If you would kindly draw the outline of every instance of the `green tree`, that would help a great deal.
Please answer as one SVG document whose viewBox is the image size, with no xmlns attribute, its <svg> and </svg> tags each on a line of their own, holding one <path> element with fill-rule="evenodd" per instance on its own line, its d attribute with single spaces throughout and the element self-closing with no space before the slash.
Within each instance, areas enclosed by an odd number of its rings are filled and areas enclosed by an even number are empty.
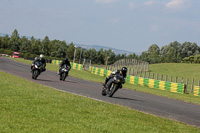
<svg viewBox="0 0 200 133">
<path fill-rule="evenodd" d="M 72 41 L 68 46 L 68 47 L 66 51 L 66 56 L 71 60 L 73 60 L 75 49 L 75 47 Z"/>
<path fill-rule="evenodd" d="M 5 49 L 10 49 L 9 42 L 10 39 L 8 35 L 5 35 L 2 39 L 2 48 Z"/>
<path fill-rule="evenodd" d="M 142 52 L 142 54 L 140 56 L 140 60 L 149 62 L 148 56 L 149 58 L 149 56 L 147 51 L 146 51 Z"/>
<path fill-rule="evenodd" d="M 200 49 L 199 48 L 196 43 L 186 42 L 185 41 L 182 45 L 181 50 L 181 57 L 182 59 L 186 57 L 188 57 L 192 55 L 198 54 Z"/>
<path fill-rule="evenodd" d="M 150 56 L 148 56 L 150 63 L 158 63 L 160 61 L 159 57 L 160 49 L 157 44 L 155 44 L 151 45 L 148 49 L 148 55 Z"/>
<path fill-rule="evenodd" d="M 31 46 L 32 52 L 30 53 L 38 55 L 41 54 L 40 48 L 41 44 L 41 43 L 40 39 L 36 39 L 38 40 L 33 40 L 35 41 L 31 40 L 32 44 Z"/>
<path fill-rule="evenodd" d="M 0 35 L 0 49 L 3 48 L 3 40 L 2 42 L 3 39 Z"/>
<path fill-rule="evenodd" d="M 20 48 L 20 52 L 22 52 L 26 53 L 31 51 L 31 45 L 29 40 L 24 36 L 20 39 L 21 46 Z"/>
<path fill-rule="evenodd" d="M 46 37 L 42 40 L 41 47 L 41 52 L 46 55 L 49 56 L 50 55 L 49 51 L 49 47 L 48 46 L 50 42 L 49 37 L 48 36 L 44 36 Z"/>
<path fill-rule="evenodd" d="M 11 46 L 11 50 L 15 51 L 19 51 L 20 47 L 19 36 L 18 31 L 15 29 L 11 36 L 10 40 L 9 41 L 9 45 Z"/>
<path fill-rule="evenodd" d="M 97 64 L 100 64 L 98 65 L 103 64 L 104 64 L 104 60 L 105 56 L 104 58 L 104 52 L 102 48 L 97 52 L 96 57 L 97 55 Z"/>
<path fill-rule="evenodd" d="M 174 48 L 172 46 L 167 53 L 166 56 L 166 60 L 168 63 L 172 63 L 175 62 L 176 58 L 176 52 Z"/>
</svg>

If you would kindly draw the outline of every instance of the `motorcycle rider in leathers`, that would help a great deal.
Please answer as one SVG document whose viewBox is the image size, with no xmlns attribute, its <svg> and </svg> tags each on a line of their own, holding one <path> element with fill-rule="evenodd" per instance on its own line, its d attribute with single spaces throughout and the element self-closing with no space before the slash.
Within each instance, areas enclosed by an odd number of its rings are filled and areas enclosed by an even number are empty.
<svg viewBox="0 0 200 133">
<path fill-rule="evenodd" d="M 42 64 L 41 72 L 45 71 L 46 70 L 45 66 L 46 68 L 46 60 L 44 59 L 44 55 L 42 54 L 41 53 L 40 58 L 35 57 L 35 59 L 32 64 L 35 64 L 35 62 L 40 61 Z M 33 66 L 31 64 L 31 68 L 32 76 L 33 78 L 33 73 L 32 68 Z"/>
<path fill-rule="evenodd" d="M 69 61 L 67 57 L 66 58 L 65 57 L 59 65 L 60 69 L 59 70 L 59 76 L 60 74 L 62 69 L 65 64 L 67 66 L 70 71 L 71 67 L 71 66 Z M 69 72 L 69 71 L 68 70 L 68 72 Z"/>
<path fill-rule="evenodd" d="M 110 74 L 110 76 L 106 77 L 105 83 L 102 85 L 106 88 L 109 88 L 112 82 L 113 81 L 109 79 L 111 79 L 116 75 L 118 75 L 119 74 L 123 76 L 124 81 L 122 83 L 124 84 L 126 79 L 127 73 L 127 68 L 125 67 L 123 67 L 119 70 L 115 71 Z M 122 86 L 118 87 L 121 88 L 122 88 Z"/>
</svg>

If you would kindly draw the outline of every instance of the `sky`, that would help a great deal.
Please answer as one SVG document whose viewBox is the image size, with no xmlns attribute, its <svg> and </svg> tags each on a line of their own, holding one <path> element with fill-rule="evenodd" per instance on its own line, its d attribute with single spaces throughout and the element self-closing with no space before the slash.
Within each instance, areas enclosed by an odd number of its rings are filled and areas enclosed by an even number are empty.
<svg viewBox="0 0 200 133">
<path fill-rule="evenodd" d="M 188 41 L 197 43 L 198 47 L 200 44 L 200 0 L 0 0 L 0 33 L 12 34 L 15 28 L 21 36 L 33 36 L 36 38 L 44 39 L 47 35 L 51 41 L 55 39 L 62 41 L 64 40 L 68 43 L 73 42 L 79 44 L 93 45 L 106 46 L 138 53 L 148 50 L 149 46 L 153 44 L 157 44 L 160 47 L 167 45 L 171 42 L 177 41 L 181 43 Z"/>
</svg>

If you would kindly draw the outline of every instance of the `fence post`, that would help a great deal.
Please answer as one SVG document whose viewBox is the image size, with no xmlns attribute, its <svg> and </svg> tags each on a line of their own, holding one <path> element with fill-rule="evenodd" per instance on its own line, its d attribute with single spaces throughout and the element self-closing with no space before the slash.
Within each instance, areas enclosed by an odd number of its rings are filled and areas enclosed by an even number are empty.
<svg viewBox="0 0 200 133">
<path fill-rule="evenodd" d="M 160 74 L 157 74 L 156 80 L 158 80 L 158 75 Z"/>
<path fill-rule="evenodd" d="M 165 78 L 166 82 L 168 78 L 168 75 L 166 75 L 166 80 Z"/>
<path fill-rule="evenodd" d="M 142 71 L 141 69 L 140 73 L 140 77 L 141 77 Z"/>
<path fill-rule="evenodd" d="M 149 71 L 148 78 L 150 78 L 150 73 Z"/>
<path fill-rule="evenodd" d="M 176 81 L 175 81 L 177 84 L 178 77 L 176 77 Z"/>
<path fill-rule="evenodd" d="M 172 77 L 173 79 L 172 75 L 171 78 L 170 82 L 172 82 Z"/>
<path fill-rule="evenodd" d="M 153 77 L 152 77 L 154 80 L 154 74 L 153 72 Z"/>
<path fill-rule="evenodd" d="M 186 94 L 187 86 L 188 85 L 184 84 L 184 94 Z"/>
<path fill-rule="evenodd" d="M 189 77 L 186 82 L 186 86 L 187 84 L 186 89 L 186 91 L 188 87 Z"/>
<path fill-rule="evenodd" d="M 192 81 L 191 92 L 192 94 L 193 92 L 194 80 L 194 78 Z"/>
<path fill-rule="evenodd" d="M 90 69 L 91 63 L 91 59 L 90 62 L 89 67 Z"/>
<path fill-rule="evenodd" d="M 161 76 L 161 82 L 163 79 L 163 73 Z"/>
<path fill-rule="evenodd" d="M 181 83 L 183 83 L 183 78 L 182 76 Z"/>
<path fill-rule="evenodd" d="M 146 76 L 146 71 L 144 71 L 144 79 Z"/>
</svg>

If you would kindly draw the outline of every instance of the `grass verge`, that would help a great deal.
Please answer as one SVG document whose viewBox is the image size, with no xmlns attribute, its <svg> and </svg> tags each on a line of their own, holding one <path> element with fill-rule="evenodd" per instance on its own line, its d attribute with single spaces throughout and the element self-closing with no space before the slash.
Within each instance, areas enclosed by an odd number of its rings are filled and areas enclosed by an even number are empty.
<svg viewBox="0 0 200 133">
<path fill-rule="evenodd" d="M 194 133 L 200 133 L 200 128 L 192 127 L 182 123 L 167 119 L 147 114 L 124 107 L 94 100 L 80 96 L 68 93 L 64 93 L 60 91 L 38 84 L 32 82 L 9 74 L 0 71 L 0 113 L 0 132 L 34 132 L 79 132 L 83 133 L 94 132 L 101 132 L 120 133 L 128 132 L 126 133 L 139 132 L 145 132 L 150 133 L 155 132 L 164 133 L 168 132 L 185 133 L 191 132 Z"/>
</svg>

